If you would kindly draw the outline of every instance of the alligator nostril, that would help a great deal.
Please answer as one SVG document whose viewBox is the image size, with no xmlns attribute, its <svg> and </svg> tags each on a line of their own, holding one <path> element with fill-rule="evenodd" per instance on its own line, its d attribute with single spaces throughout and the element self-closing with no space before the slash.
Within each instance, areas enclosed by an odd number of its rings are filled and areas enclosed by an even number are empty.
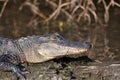
<svg viewBox="0 0 120 80">
<path fill-rule="evenodd" d="M 89 44 L 89 48 L 92 48 L 92 46 L 93 45 Z"/>
<path fill-rule="evenodd" d="M 88 42 L 84 42 L 85 46 L 88 48 L 92 48 L 92 45 Z"/>
</svg>

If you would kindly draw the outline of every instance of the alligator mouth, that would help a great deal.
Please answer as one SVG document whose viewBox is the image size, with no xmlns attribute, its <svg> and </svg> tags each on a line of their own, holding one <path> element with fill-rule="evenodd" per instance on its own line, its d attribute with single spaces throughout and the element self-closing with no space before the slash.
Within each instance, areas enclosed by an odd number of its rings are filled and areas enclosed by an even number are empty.
<svg viewBox="0 0 120 80">
<path fill-rule="evenodd" d="M 86 48 L 74 49 L 70 49 L 72 48 L 68 49 L 67 53 L 66 54 L 66 55 L 79 54 L 83 54 L 81 53 L 85 52 L 89 50 Z"/>
<path fill-rule="evenodd" d="M 76 50 L 72 50 L 73 53 L 80 53 L 85 52 L 89 49 L 83 48 L 82 49 Z"/>
<path fill-rule="evenodd" d="M 91 44 L 89 43 L 82 43 L 76 42 L 78 43 L 74 42 L 68 42 L 64 41 L 66 42 L 58 42 L 54 43 L 56 42 L 52 43 L 45 43 L 40 46 L 41 47 L 38 51 L 42 56 L 51 57 L 65 56 L 68 55 L 80 54 L 84 54 L 84 52 L 89 51 L 87 50 L 91 48 Z"/>
</svg>

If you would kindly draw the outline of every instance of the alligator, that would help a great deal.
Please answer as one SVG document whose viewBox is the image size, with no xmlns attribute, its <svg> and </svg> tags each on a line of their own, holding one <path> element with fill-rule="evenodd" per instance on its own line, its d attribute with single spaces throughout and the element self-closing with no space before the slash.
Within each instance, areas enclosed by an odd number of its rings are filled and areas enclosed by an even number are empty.
<svg viewBox="0 0 120 80">
<path fill-rule="evenodd" d="M 52 34 L 48 34 L 36 36 L 31 36 L 23 37 L 19 39 L 16 39 L 0 38 L 0 70 L 5 71 L 10 71 L 14 73 L 16 77 L 17 80 L 21 77 L 19 76 L 21 76 L 26 80 L 26 76 L 24 75 L 28 72 L 26 70 L 21 68 L 18 64 L 25 63 L 38 63 L 50 60 L 56 58 L 64 56 L 78 54 L 82 56 L 82 55 L 86 55 L 86 54 L 82 52 L 86 52 L 89 48 L 90 50 L 91 44 L 87 42 L 83 42 L 83 43 L 69 41 L 65 39 L 60 35 L 58 33 L 54 33 Z"/>
</svg>

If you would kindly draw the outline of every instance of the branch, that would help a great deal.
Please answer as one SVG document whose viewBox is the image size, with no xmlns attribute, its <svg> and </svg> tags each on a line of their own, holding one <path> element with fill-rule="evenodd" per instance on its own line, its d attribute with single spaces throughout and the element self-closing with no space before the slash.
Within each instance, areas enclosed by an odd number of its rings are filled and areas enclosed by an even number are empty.
<svg viewBox="0 0 120 80">
<path fill-rule="evenodd" d="M 47 2 L 48 3 L 52 6 L 56 8 L 57 8 L 50 16 L 48 19 L 45 20 L 48 21 L 52 19 L 58 12 L 63 11 L 61 12 L 65 13 L 65 15 L 69 17 L 71 19 L 73 19 L 71 15 L 64 9 L 62 7 L 66 6 L 72 3 L 70 3 L 70 2 L 62 4 L 58 6 L 57 5 L 57 4 L 52 1 L 46 0 Z"/>
<path fill-rule="evenodd" d="M 48 18 L 39 10 L 39 9 L 36 5 L 28 1 L 25 2 L 20 6 L 19 10 L 23 10 L 21 9 L 25 6 L 29 6 L 31 10 L 33 13 L 34 14 L 35 14 L 44 19 Z"/>
<path fill-rule="evenodd" d="M 1 17 L 4 11 L 7 4 L 9 0 L 0 0 L 0 1 L 4 1 L 4 3 L 0 13 L 0 17 Z"/>
</svg>

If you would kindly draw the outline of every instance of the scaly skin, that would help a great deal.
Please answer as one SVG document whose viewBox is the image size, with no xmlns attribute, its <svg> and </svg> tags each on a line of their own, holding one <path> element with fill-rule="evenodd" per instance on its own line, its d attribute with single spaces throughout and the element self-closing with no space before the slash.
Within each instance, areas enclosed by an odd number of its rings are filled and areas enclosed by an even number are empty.
<svg viewBox="0 0 120 80">
<path fill-rule="evenodd" d="M 84 52 L 88 50 L 91 46 L 90 44 L 86 42 L 84 43 L 75 42 L 71 42 L 66 40 L 60 35 L 56 33 L 54 34 L 48 34 L 40 36 L 33 36 L 23 37 L 19 39 L 15 40 L 4 38 L 0 38 L 0 70 L 7 71 L 12 71 L 16 76 L 18 80 L 20 75 L 21 76 L 23 76 L 25 80 L 26 78 L 24 74 L 26 71 L 21 69 L 18 65 L 17 67 L 17 65 L 24 62 L 33 63 L 38 63 L 42 62 L 55 58 L 62 56 L 70 55 L 75 54 L 84 55 L 86 54 L 81 54 Z"/>
</svg>

